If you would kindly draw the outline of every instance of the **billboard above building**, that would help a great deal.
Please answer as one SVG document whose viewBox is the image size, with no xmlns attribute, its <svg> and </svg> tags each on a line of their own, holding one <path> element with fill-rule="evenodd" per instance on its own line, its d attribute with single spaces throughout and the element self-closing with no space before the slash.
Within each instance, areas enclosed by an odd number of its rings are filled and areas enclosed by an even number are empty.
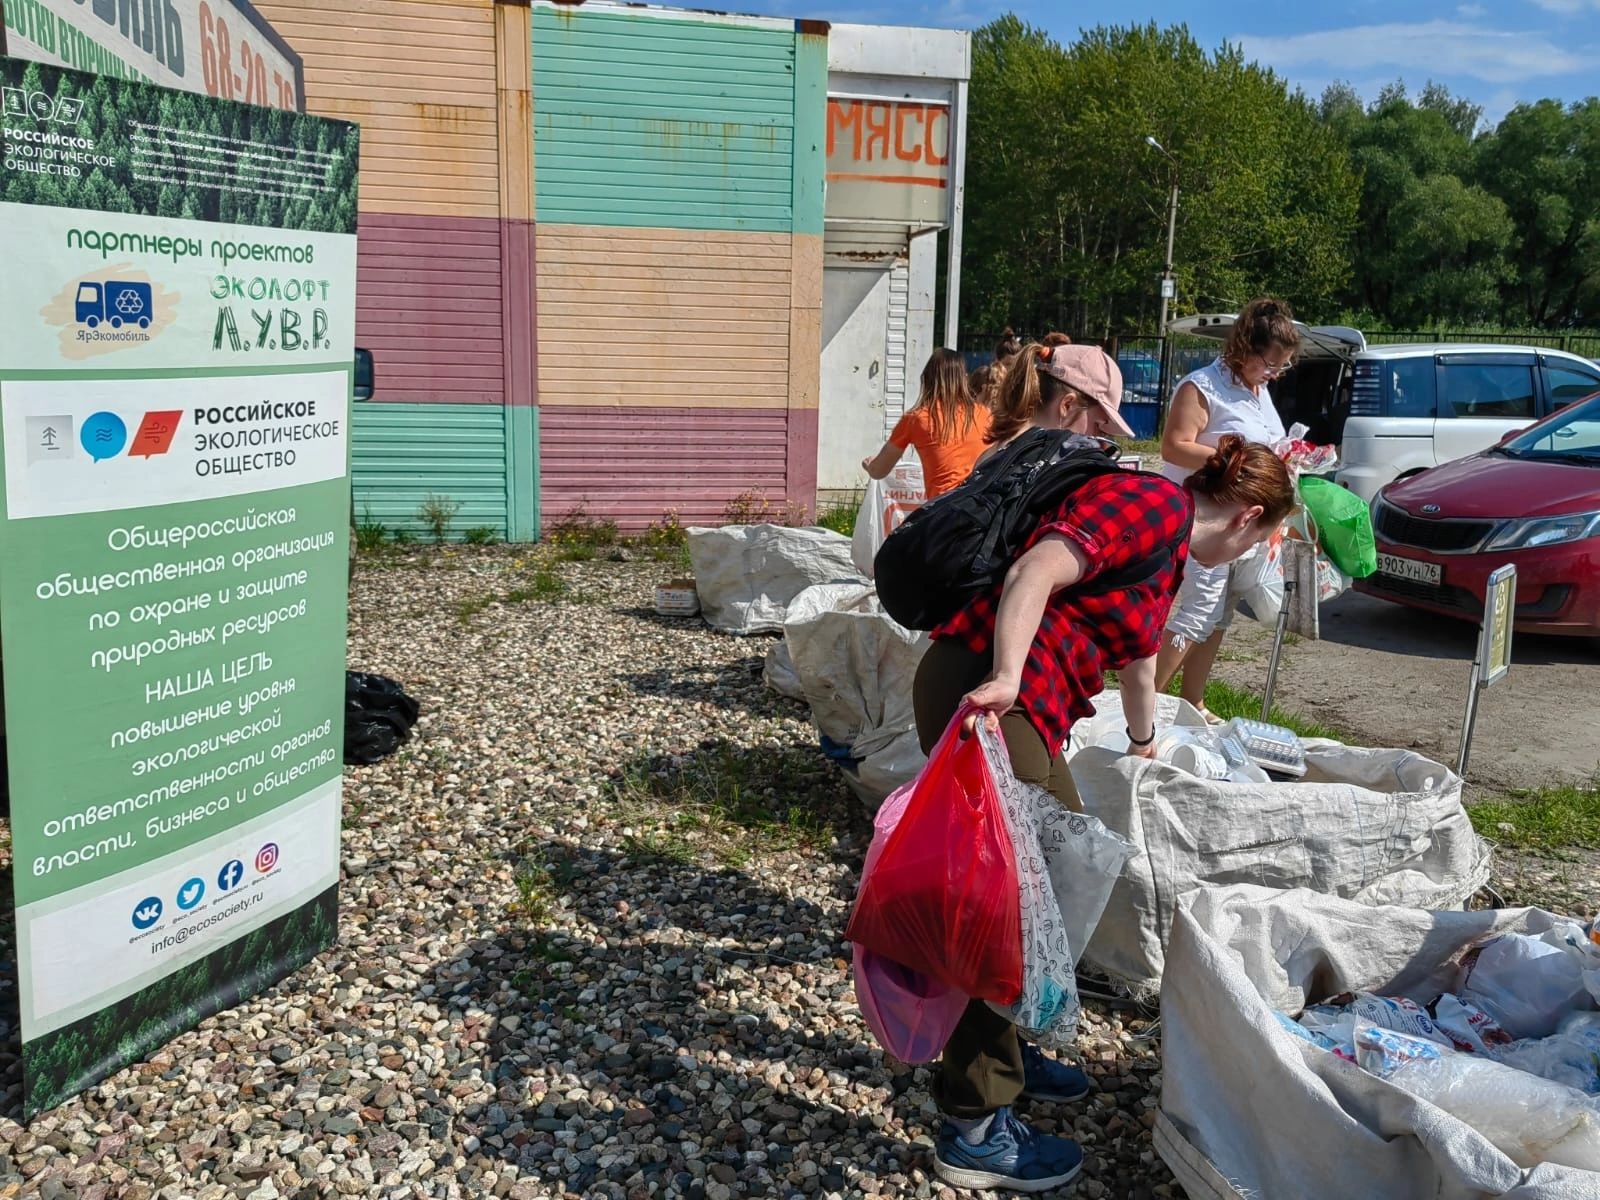
<svg viewBox="0 0 1600 1200">
<path fill-rule="evenodd" d="M 893 221 L 915 226 L 941 226 L 948 221 L 951 172 L 951 106 L 947 103 L 829 96 L 826 131 L 827 183 L 825 214 L 829 220 Z"/>
<path fill-rule="evenodd" d="M 303 65 L 300 57 L 246 0 L 5 0 L 5 47 L 10 56 L 115 78 L 138 81 L 263 106 L 304 111 Z"/>
<path fill-rule="evenodd" d="M 966 82 L 970 74 L 970 33 L 891 26 L 833 24 L 829 31 L 829 79 L 826 127 L 826 218 L 831 232 L 864 225 L 874 227 L 883 244 L 903 248 L 905 237 L 954 224 L 962 185 Z"/>
</svg>

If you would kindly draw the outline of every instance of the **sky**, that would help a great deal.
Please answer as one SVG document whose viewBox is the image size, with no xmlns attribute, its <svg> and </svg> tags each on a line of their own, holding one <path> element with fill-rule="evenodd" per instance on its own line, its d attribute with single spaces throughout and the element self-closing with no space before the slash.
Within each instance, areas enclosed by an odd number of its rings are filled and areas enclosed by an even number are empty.
<svg viewBox="0 0 1600 1200">
<path fill-rule="evenodd" d="M 881 24 L 911 24 L 972 29 L 1008 12 L 1068 43 L 1082 27 L 1154 21 L 1164 25 L 1186 23 L 1199 43 L 1209 50 L 1227 41 L 1242 45 L 1248 54 L 1315 97 L 1332 81 L 1347 81 L 1369 101 L 1386 84 L 1401 78 L 1414 95 L 1431 79 L 1482 106 L 1489 121 L 1496 121 L 1517 103 L 1551 97 L 1570 103 L 1600 93 L 1600 0 L 1332 0 L 1328 3 L 1195 5 L 1166 0 L 1017 0 L 1011 4 L 977 0 L 773 0 L 747 0 L 729 7 L 752 13 Z"/>
</svg>

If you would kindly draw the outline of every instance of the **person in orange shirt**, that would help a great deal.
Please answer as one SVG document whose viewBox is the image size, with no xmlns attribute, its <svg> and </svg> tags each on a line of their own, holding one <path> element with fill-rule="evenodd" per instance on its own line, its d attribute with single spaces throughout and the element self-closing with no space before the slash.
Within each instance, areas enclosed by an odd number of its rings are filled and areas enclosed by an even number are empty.
<svg viewBox="0 0 1600 1200">
<path fill-rule="evenodd" d="M 923 467 L 926 500 L 951 490 L 966 479 L 979 455 L 987 448 L 986 440 L 992 417 L 987 407 L 976 402 L 969 390 L 963 358 L 954 351 L 942 349 L 935 351 L 922 371 L 919 403 L 903 415 L 878 455 L 863 460 L 862 466 L 873 479 L 883 479 L 892 471 L 908 446 L 915 446 Z"/>
</svg>

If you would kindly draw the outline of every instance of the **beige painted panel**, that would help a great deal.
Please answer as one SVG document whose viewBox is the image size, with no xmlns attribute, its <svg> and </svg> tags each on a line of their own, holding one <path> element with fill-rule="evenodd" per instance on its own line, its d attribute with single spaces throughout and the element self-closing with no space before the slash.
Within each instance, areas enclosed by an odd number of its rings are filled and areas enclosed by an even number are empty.
<svg viewBox="0 0 1600 1200">
<path fill-rule="evenodd" d="M 499 134 L 501 148 L 500 187 L 501 216 L 510 220 L 533 220 L 535 214 L 533 122 L 531 8 L 499 4 L 495 9 L 497 36 L 497 90 Z"/>
<path fill-rule="evenodd" d="M 793 255 L 790 236 L 782 234 L 540 225 L 537 230 L 539 389 L 542 406 L 785 408 L 791 404 L 790 339 Z"/>
<path fill-rule="evenodd" d="M 792 288 L 788 390 L 789 407 L 799 409 L 815 409 L 819 407 L 822 343 L 821 333 L 823 300 L 823 239 L 820 235 L 796 235 L 792 238 Z"/>
<path fill-rule="evenodd" d="M 263 0 L 256 6 L 304 59 L 307 110 L 360 123 L 363 129 L 359 202 L 361 211 L 495 219 L 500 216 L 500 104 L 496 86 L 496 21 L 494 0 Z"/>
</svg>

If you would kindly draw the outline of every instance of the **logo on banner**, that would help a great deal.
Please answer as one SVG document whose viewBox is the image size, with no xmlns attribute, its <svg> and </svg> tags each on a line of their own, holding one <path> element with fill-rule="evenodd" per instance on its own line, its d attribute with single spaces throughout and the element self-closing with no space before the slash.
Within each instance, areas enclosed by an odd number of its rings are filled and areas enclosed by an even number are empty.
<svg viewBox="0 0 1600 1200">
<path fill-rule="evenodd" d="M 118 457 L 126 450 L 128 457 L 151 457 L 168 454 L 183 416 L 181 409 L 144 412 L 130 441 L 127 421 L 117 412 L 99 411 L 84 419 L 78 426 L 78 444 L 96 463 Z M 27 417 L 29 463 L 72 458 L 71 440 L 74 421 L 70 415 Z"/>
<path fill-rule="evenodd" d="M 157 897 L 148 897 L 135 907 L 132 914 L 132 923 L 137 930 L 147 930 L 154 926 L 161 918 L 163 911 L 163 902 Z"/>
<path fill-rule="evenodd" d="M 175 321 L 180 293 L 167 291 L 147 273 L 126 262 L 81 276 L 68 283 L 40 313 L 46 323 L 61 329 L 60 346 L 64 358 L 78 360 L 147 344 Z"/>
<path fill-rule="evenodd" d="M 194 909 L 201 901 L 205 893 L 205 884 L 202 879 L 195 877 L 186 882 L 179 890 L 177 896 L 177 902 L 180 909 L 187 911 Z"/>
<path fill-rule="evenodd" d="M 271 872 L 278 862 L 279 854 L 279 848 L 276 843 L 268 843 L 260 849 L 255 859 L 255 866 L 258 873 L 263 875 Z"/>
<path fill-rule="evenodd" d="M 218 891 L 225 893 L 238 886 L 244 875 L 244 864 L 239 860 L 235 859 L 230 861 L 222 867 L 217 878 Z"/>
<path fill-rule="evenodd" d="M 78 98 L 58 98 L 39 91 L 27 92 L 22 88 L 0 88 L 0 105 L 6 117 L 14 118 L 31 117 L 37 121 L 74 125 L 79 121 L 85 102 Z"/>
</svg>

